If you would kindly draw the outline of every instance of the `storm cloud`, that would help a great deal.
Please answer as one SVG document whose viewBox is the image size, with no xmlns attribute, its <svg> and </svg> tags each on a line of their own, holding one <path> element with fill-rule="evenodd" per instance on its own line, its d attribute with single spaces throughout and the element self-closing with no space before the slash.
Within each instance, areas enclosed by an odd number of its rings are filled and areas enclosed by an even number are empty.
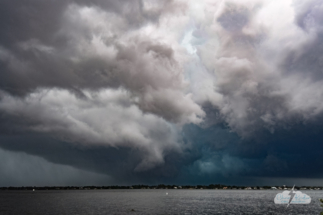
<svg viewBox="0 0 323 215">
<path fill-rule="evenodd" d="M 3 1 L 0 11 L 0 146 L 6 160 L 31 159 L 30 165 L 34 165 L 36 157 L 48 165 L 61 165 L 92 172 L 101 180 L 104 173 L 109 179 L 107 183 L 118 181 L 124 183 L 138 182 L 157 183 L 169 182 L 208 183 L 216 178 L 220 182 L 232 177 L 239 181 L 243 178 L 303 178 L 307 176 L 313 179 L 322 177 L 321 166 L 317 161 L 323 154 L 320 141 L 323 92 L 322 58 L 323 31 L 322 24 L 323 4 L 319 1 L 263 1 L 251 0 L 197 1 L 168 0 L 102 1 L 48 1 L 28 0 L 19 2 Z M 13 153 L 29 154 L 19 158 Z M 11 172 L 12 178 L 17 173 Z"/>
</svg>

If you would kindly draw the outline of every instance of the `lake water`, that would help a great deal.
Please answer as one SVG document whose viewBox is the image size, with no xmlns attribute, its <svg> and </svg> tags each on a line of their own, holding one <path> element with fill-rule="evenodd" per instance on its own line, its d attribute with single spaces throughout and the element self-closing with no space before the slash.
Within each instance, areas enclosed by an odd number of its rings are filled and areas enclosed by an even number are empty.
<svg viewBox="0 0 323 215">
<path fill-rule="evenodd" d="M 244 190 L 88 190 L 66 191 L 36 191 L 35 192 L 29 191 L 0 191 L 0 215 L 28 215 L 91 215 L 114 214 L 120 215 L 129 214 L 184 214 L 228 214 L 232 215 L 245 214 L 302 214 L 319 215 L 323 208 L 320 207 L 319 199 L 323 197 L 323 191 L 303 191 L 312 198 L 312 202 L 308 205 L 290 205 L 287 209 L 285 205 L 274 205 L 274 197 L 280 191 Z"/>
</svg>

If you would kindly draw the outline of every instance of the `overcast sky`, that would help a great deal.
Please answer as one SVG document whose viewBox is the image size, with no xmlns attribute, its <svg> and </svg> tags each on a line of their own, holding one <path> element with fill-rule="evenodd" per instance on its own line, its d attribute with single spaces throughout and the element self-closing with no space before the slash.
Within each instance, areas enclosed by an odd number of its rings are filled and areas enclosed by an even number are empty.
<svg viewBox="0 0 323 215">
<path fill-rule="evenodd" d="M 149 183 L 207 184 L 214 183 L 249 185 L 280 184 L 319 185 L 323 175 L 323 3 L 319 0 L 199 0 L 58 0 L 23 0 L 18 1 L 4 0 L 0 5 L 0 186 L 97 185 Z"/>
</svg>

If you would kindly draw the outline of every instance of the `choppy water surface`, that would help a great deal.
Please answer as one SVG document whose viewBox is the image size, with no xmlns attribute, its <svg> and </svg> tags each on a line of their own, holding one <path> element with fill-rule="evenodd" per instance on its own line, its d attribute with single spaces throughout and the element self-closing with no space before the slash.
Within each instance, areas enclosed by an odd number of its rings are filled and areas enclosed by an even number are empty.
<svg viewBox="0 0 323 215">
<path fill-rule="evenodd" d="M 78 191 L 0 191 L 0 214 L 3 215 L 11 214 L 18 215 L 30 214 L 35 215 L 87 215 L 116 214 L 120 215 L 127 214 L 218 214 L 304 214 L 319 215 L 323 208 L 320 207 L 319 199 L 323 197 L 323 191 L 305 191 L 305 193 L 311 196 L 312 200 L 311 204 L 307 205 L 292 205 L 286 208 L 286 205 L 274 205 L 274 197 L 280 191 L 232 190 L 97 190 L 82 190 Z"/>
</svg>

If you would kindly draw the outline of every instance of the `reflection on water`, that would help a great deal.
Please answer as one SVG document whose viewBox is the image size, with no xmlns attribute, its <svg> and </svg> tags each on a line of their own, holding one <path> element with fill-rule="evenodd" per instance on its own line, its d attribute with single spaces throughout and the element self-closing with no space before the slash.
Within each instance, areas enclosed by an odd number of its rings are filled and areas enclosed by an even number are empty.
<svg viewBox="0 0 323 215">
<path fill-rule="evenodd" d="M 323 197 L 323 191 L 308 191 L 305 193 L 311 196 L 312 202 L 308 205 L 292 205 L 286 208 L 286 205 L 274 205 L 274 199 L 278 191 L 244 190 L 101 190 L 82 190 L 78 191 L 0 191 L 0 214 L 3 215 L 11 214 L 16 215 L 28 214 L 37 215 L 70 215 L 74 214 L 83 215 L 119 214 L 117 215 L 130 214 L 232 214 L 312 214 L 320 214 L 321 210 L 319 199 Z"/>
</svg>

